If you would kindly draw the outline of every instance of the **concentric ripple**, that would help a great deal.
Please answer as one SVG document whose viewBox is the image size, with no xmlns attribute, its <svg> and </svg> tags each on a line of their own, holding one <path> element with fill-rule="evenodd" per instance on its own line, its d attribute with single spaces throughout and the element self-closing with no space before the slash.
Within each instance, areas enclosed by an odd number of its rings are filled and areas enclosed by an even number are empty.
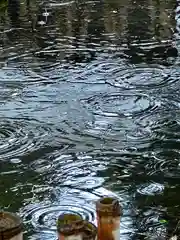
<svg viewBox="0 0 180 240">
<path fill-rule="evenodd" d="M 159 65 L 155 66 L 153 65 L 149 66 L 144 64 L 143 66 L 142 64 L 139 66 L 129 65 L 129 67 L 126 65 L 122 65 L 118 67 L 116 67 L 110 74 L 109 72 L 108 78 L 106 82 L 116 87 L 128 89 L 138 88 L 140 89 L 161 87 L 177 80 L 175 77 L 175 79 L 171 78 L 170 73 L 171 71 Z"/>
<path fill-rule="evenodd" d="M 111 94 L 105 94 L 93 96 L 87 99 L 82 100 L 87 107 L 92 111 L 95 113 L 93 114 L 101 115 L 109 117 L 113 116 L 117 117 L 118 116 L 122 117 L 123 116 L 136 116 L 145 113 L 147 113 L 154 110 L 157 106 L 155 101 L 146 95 L 139 95 L 119 93 L 113 93 Z"/>
<path fill-rule="evenodd" d="M 142 195 L 154 196 L 155 195 L 162 194 L 164 189 L 164 186 L 161 184 L 153 182 L 150 183 L 144 184 L 143 184 L 137 189 L 137 193 L 138 193 Z"/>
<path fill-rule="evenodd" d="M 33 228 L 37 233 L 44 234 L 48 235 L 49 234 L 56 234 L 56 222 L 60 214 L 67 213 L 71 213 L 76 214 L 80 216 L 84 219 L 96 224 L 96 215 L 94 202 L 98 199 L 94 194 L 83 192 L 84 191 L 73 190 L 69 188 L 55 188 L 51 191 L 51 195 L 54 195 L 54 201 L 50 203 L 50 198 L 45 201 L 38 203 L 31 203 L 22 208 L 20 212 L 23 219 L 29 228 Z"/>
<path fill-rule="evenodd" d="M 29 229 L 33 229 L 33 232 L 38 235 L 46 237 L 50 236 L 50 239 L 54 239 L 56 235 L 56 221 L 59 215 L 66 213 L 71 213 L 76 214 L 80 216 L 84 219 L 89 221 L 97 225 L 97 217 L 96 213 L 95 204 L 99 197 L 105 196 L 113 196 L 117 197 L 119 196 L 110 191 L 104 188 L 100 188 L 92 192 L 80 190 L 73 189 L 68 187 L 61 187 L 51 188 L 47 197 L 47 198 L 42 201 L 37 201 L 39 192 L 39 189 L 41 192 L 41 186 L 39 186 L 37 190 L 35 188 L 33 191 L 33 198 L 29 200 L 29 204 L 28 204 L 20 209 L 20 213 L 25 223 Z M 128 211 L 127 206 L 123 208 L 124 214 L 121 221 L 121 229 L 120 229 L 122 237 L 128 237 L 131 230 L 133 233 L 132 220 L 128 215 Z M 121 199 L 122 204 L 125 202 Z"/>
<path fill-rule="evenodd" d="M 149 143 L 149 139 L 151 139 L 152 132 L 149 123 L 140 120 L 146 117 L 148 118 L 155 112 L 159 109 L 161 105 L 161 101 L 156 101 L 155 99 L 143 94 L 137 94 L 129 92 L 128 93 L 120 92 L 115 92 L 107 94 L 100 94 L 94 95 L 88 98 L 81 99 L 82 105 L 83 103 L 85 110 L 93 115 L 93 120 L 86 125 L 86 129 L 80 131 L 80 130 L 75 133 L 84 134 L 86 138 L 87 136 L 91 136 L 97 139 L 102 139 L 108 141 L 108 147 L 112 142 L 113 147 L 117 148 L 116 143 L 120 141 L 123 148 L 123 144 L 127 139 L 130 146 L 130 143 L 135 144 L 142 142 L 144 144 Z M 73 126 L 77 131 L 77 126 Z"/>
<path fill-rule="evenodd" d="M 77 189 L 86 189 L 91 190 L 89 189 L 94 189 L 102 185 L 104 181 L 104 179 L 100 177 L 84 177 L 80 178 L 77 178 L 70 180 L 65 181 L 63 184 L 64 185 L 70 186 Z"/>
<path fill-rule="evenodd" d="M 44 229 L 51 230 L 56 230 L 56 221 L 59 215 L 65 213 L 69 213 L 76 214 L 89 221 L 95 220 L 94 219 L 94 212 L 87 207 L 77 206 L 76 205 L 74 202 L 66 201 L 63 205 L 63 202 L 60 206 L 58 205 L 54 205 L 53 207 L 53 204 L 45 206 L 35 208 L 34 211 L 32 209 L 31 213 L 32 215 L 31 222 L 34 228 Z"/>
<path fill-rule="evenodd" d="M 92 193 L 80 190 L 73 189 L 68 187 L 51 188 L 49 194 L 49 198 L 45 201 L 38 203 L 32 203 L 33 199 L 31 199 L 30 204 L 28 204 L 24 207 L 21 208 L 21 214 L 26 224 L 31 225 L 37 231 L 45 232 L 49 231 L 54 232 L 56 229 L 56 221 L 59 215 L 63 213 L 70 213 L 77 214 L 83 218 L 83 219 L 87 220 L 96 224 L 96 218 L 95 203 L 100 197 Z M 34 196 L 38 197 L 36 189 L 33 189 Z"/>
<path fill-rule="evenodd" d="M 44 175 L 48 182 L 54 185 L 57 184 L 63 186 L 69 186 L 73 188 L 82 189 L 91 189 L 99 187 L 103 184 L 104 180 L 101 178 L 96 177 L 97 172 L 101 170 L 106 169 L 106 163 L 102 161 L 101 163 L 97 160 L 92 157 L 85 154 L 84 155 L 76 154 L 62 154 L 57 151 L 48 156 L 44 159 L 35 161 L 31 164 L 31 168 L 35 171 Z"/>
<path fill-rule="evenodd" d="M 2 118 L 4 119 L 0 119 L 0 160 L 10 159 L 14 159 L 16 157 L 20 156 L 36 149 L 42 144 L 44 143 L 45 137 L 47 134 L 48 136 L 49 129 L 40 124 L 39 122 L 31 120 L 29 121 L 22 119 L 13 120 L 9 120 Z"/>
</svg>

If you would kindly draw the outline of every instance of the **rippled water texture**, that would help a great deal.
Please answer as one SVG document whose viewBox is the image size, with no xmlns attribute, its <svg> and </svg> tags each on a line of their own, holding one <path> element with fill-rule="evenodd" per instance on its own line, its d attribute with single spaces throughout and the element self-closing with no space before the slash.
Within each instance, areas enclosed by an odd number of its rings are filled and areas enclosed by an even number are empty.
<svg viewBox="0 0 180 240">
<path fill-rule="evenodd" d="M 102 196 L 110 195 L 118 197 L 123 207 L 123 216 L 121 220 L 121 239 L 167 239 L 174 234 L 179 234 L 180 145 L 180 90 L 179 83 L 180 75 L 179 40 L 180 12 L 176 0 L 157 1 L 105 0 L 90 1 L 80 0 L 52 0 L 48 1 L 34 0 L 1 0 L 0 5 L 0 168 L 0 209 L 16 212 L 22 217 L 25 224 L 25 240 L 56 239 L 56 227 L 55 222 L 59 214 L 73 212 L 96 224 L 95 202 Z"/>
</svg>

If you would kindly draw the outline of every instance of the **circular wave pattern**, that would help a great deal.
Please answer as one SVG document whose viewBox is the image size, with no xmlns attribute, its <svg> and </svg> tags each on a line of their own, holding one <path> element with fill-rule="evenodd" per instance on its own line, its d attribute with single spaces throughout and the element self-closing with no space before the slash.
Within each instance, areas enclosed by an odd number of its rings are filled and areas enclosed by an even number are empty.
<svg viewBox="0 0 180 240">
<path fill-rule="evenodd" d="M 86 137 L 91 136 L 97 139 L 104 140 L 108 140 L 108 148 L 112 143 L 113 147 L 117 148 L 116 143 L 117 141 L 121 141 L 121 146 L 128 143 L 129 146 L 139 143 L 148 144 L 152 136 L 151 125 L 143 120 L 146 116 L 147 119 L 159 109 L 162 104 L 147 95 L 139 94 L 134 94 L 130 92 L 126 94 L 122 92 L 120 93 L 114 92 L 112 93 L 95 95 L 85 99 L 81 99 L 81 101 L 87 111 L 93 115 L 92 123 L 91 121 L 82 132 L 81 130 L 81 137 L 83 132 Z"/>
<path fill-rule="evenodd" d="M 96 177 L 97 172 L 101 170 L 106 169 L 106 163 L 102 161 L 101 163 L 97 160 L 90 156 L 86 155 L 81 156 L 81 155 L 70 155 L 57 153 L 56 152 L 45 159 L 40 161 L 39 159 L 31 164 L 31 168 L 35 171 L 44 175 L 48 182 L 54 185 L 59 184 L 63 186 L 68 186 L 72 188 L 81 189 L 91 189 L 96 188 L 102 185 L 104 181 L 102 177 Z"/>
<path fill-rule="evenodd" d="M 153 182 L 155 183 L 151 182 L 153 183 L 144 184 L 140 186 L 137 190 L 137 194 L 138 193 L 142 195 L 148 195 L 153 196 L 158 194 L 162 194 L 163 190 L 164 190 L 164 186 L 161 184 L 157 183 Z"/>
<path fill-rule="evenodd" d="M 117 66 L 117 63 L 112 62 L 109 60 L 111 62 L 103 61 L 99 62 L 99 61 L 93 63 L 87 66 L 86 66 L 85 70 L 84 68 L 80 69 L 82 70 L 76 71 L 74 69 L 72 77 L 67 81 L 70 81 L 78 83 L 99 84 L 103 84 L 106 82 L 105 80 L 107 76 L 108 73 L 112 71 L 110 70 L 115 68 L 120 66 L 119 65 Z M 97 75 L 96 76 L 96 77 L 93 76 Z"/>
<path fill-rule="evenodd" d="M 88 122 L 83 122 L 84 126 L 80 126 L 78 122 L 70 122 L 66 123 L 66 127 L 68 134 L 66 136 L 62 134 L 62 140 L 65 136 L 68 142 L 74 141 L 79 144 L 84 144 L 84 149 L 81 151 L 87 151 L 91 150 L 95 148 L 101 148 L 106 149 L 104 148 L 113 149 L 111 148 L 119 149 L 119 147 L 122 149 L 127 148 L 127 140 L 128 142 L 128 148 L 137 148 L 136 145 L 141 143 L 149 146 L 149 141 L 152 137 L 151 127 L 148 123 L 144 123 L 139 115 L 137 115 L 133 118 L 132 116 L 117 116 L 117 114 L 112 114 L 104 115 L 100 114 L 95 114 L 93 118 Z M 70 128 L 72 131 L 68 133 Z M 148 118 L 149 113 L 146 117 Z M 91 110 L 88 111 L 91 112 Z M 121 142 L 121 144 L 118 143 Z"/>
<path fill-rule="evenodd" d="M 49 134 L 48 133 L 49 129 L 45 127 L 44 127 L 39 123 L 35 121 L 29 121 L 21 119 L 22 120 L 11 120 L 1 119 L 0 122 L 0 160 L 11 159 L 21 156 L 24 154 L 34 150 L 44 143 L 44 137 Z"/>
<path fill-rule="evenodd" d="M 108 78 L 106 82 L 113 86 L 120 88 L 130 89 L 137 88 L 141 89 L 148 88 L 154 88 L 161 87 L 171 82 L 177 81 L 177 79 L 170 76 L 170 70 L 168 71 L 165 67 L 161 67 L 160 65 L 148 67 L 147 65 L 142 66 L 138 67 L 135 68 L 134 65 L 128 67 L 127 65 L 122 66 L 121 64 L 121 66 L 114 69 L 109 73 Z"/>
<path fill-rule="evenodd" d="M 99 187 L 103 184 L 104 180 L 103 178 L 99 177 L 84 177 L 80 178 L 76 178 L 69 180 L 66 181 L 62 184 L 65 185 L 70 186 L 77 189 L 88 189 L 86 190 L 94 189 Z"/>
<path fill-rule="evenodd" d="M 116 117 L 121 116 L 135 116 L 143 114 L 154 110 L 157 106 L 156 102 L 152 99 L 150 98 L 146 95 L 139 95 L 119 93 L 115 93 L 111 94 L 108 94 L 92 96 L 92 97 L 83 100 L 84 104 L 91 110 L 95 113 L 93 114 L 101 115 L 109 117 L 114 116 Z"/>
<path fill-rule="evenodd" d="M 60 187 L 56 188 L 51 188 L 51 195 L 54 195 L 54 201 L 49 197 L 46 201 L 41 199 L 40 203 L 32 203 L 35 199 L 29 199 L 30 204 L 28 204 L 24 207 L 22 207 L 21 211 L 21 215 L 25 223 L 29 228 L 34 229 L 37 234 L 43 235 L 46 237 L 50 236 L 50 239 L 56 235 L 56 222 L 60 214 L 69 213 L 76 214 L 80 216 L 84 219 L 89 221 L 97 225 L 97 219 L 95 206 L 95 202 L 101 197 L 106 195 L 109 196 L 115 196 L 114 193 L 103 188 L 100 188 L 94 191 L 90 192 L 81 190 L 77 190 L 67 187 Z M 130 234 L 131 230 L 133 232 L 132 220 L 129 216 L 127 207 L 123 207 L 123 211 L 124 213 L 121 222 L 121 235 L 125 237 Z M 36 198 L 38 193 L 41 188 L 39 185 L 38 191 L 34 191 L 34 197 Z M 124 203 L 122 199 L 121 198 L 121 203 Z"/>
<path fill-rule="evenodd" d="M 68 201 L 63 205 L 64 204 L 58 205 L 50 205 L 33 209 L 35 210 L 31 212 L 32 216 L 31 223 L 32 224 L 34 228 L 45 229 L 52 230 L 56 230 L 56 219 L 57 221 L 59 215 L 64 213 L 68 213 L 77 214 L 83 218 L 84 219 L 90 221 L 94 221 L 95 217 L 94 215 L 94 211 L 84 206 L 75 206 L 77 205 L 72 202 L 68 202 Z"/>
<path fill-rule="evenodd" d="M 96 224 L 96 214 L 94 202 L 99 198 L 97 196 L 91 193 L 85 192 L 81 190 L 74 190 L 70 188 L 66 187 L 61 187 L 59 188 L 52 188 L 50 192 L 49 199 L 40 203 L 32 203 L 27 205 L 21 209 L 21 213 L 23 220 L 24 218 L 25 223 L 32 227 L 38 231 L 41 231 L 41 233 L 48 231 L 54 232 L 56 229 L 56 221 L 59 215 L 64 213 L 68 213 L 77 214 L 83 218 L 83 219 L 87 220 Z M 54 202 L 50 199 L 50 195 L 53 195 Z M 34 196 L 38 197 L 35 191 Z"/>
</svg>

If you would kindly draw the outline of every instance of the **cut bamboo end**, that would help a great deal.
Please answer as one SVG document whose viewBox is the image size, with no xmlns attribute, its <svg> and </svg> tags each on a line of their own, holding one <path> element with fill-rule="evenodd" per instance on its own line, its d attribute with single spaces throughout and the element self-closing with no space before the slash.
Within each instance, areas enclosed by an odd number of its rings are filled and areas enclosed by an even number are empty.
<svg viewBox="0 0 180 240">
<path fill-rule="evenodd" d="M 72 214 L 63 214 L 58 217 L 57 225 L 58 237 L 59 240 L 83 240 L 83 234 L 84 222 L 82 218 L 78 215 Z"/>
<path fill-rule="evenodd" d="M 23 238 L 23 224 L 20 218 L 15 214 L 9 212 L 5 212 L 4 211 L 0 212 L 0 240 L 22 240 Z"/>
<path fill-rule="evenodd" d="M 97 227 L 93 224 L 87 221 L 84 221 L 83 236 L 83 240 L 96 240 L 97 238 Z"/>
<path fill-rule="evenodd" d="M 96 202 L 96 208 L 98 225 L 98 240 L 105 240 L 103 239 L 110 240 L 119 240 L 120 238 L 120 220 L 122 213 L 122 209 L 119 203 L 118 199 L 109 197 L 105 197 Z"/>
<path fill-rule="evenodd" d="M 82 219 L 79 215 L 71 214 L 63 214 L 59 216 L 57 223 L 58 239 L 61 240 L 96 240 L 97 238 L 97 227 L 93 224 L 87 221 Z"/>
</svg>

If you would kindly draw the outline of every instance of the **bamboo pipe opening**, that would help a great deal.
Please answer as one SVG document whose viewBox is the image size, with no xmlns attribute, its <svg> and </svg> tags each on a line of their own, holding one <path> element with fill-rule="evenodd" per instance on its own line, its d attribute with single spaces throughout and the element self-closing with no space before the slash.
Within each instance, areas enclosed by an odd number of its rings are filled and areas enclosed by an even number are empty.
<svg viewBox="0 0 180 240">
<path fill-rule="evenodd" d="M 63 214 L 59 216 L 57 222 L 57 227 L 58 235 L 59 239 L 69 239 L 68 237 L 72 236 L 72 239 L 82 240 L 83 236 L 83 232 L 84 222 L 80 215 L 73 214 Z"/>
<path fill-rule="evenodd" d="M 84 221 L 83 237 L 83 240 L 95 240 L 97 236 L 97 227 L 93 224 L 87 221 Z"/>
<path fill-rule="evenodd" d="M 104 197 L 100 199 L 96 203 L 97 220 L 98 224 L 98 240 L 105 240 L 103 239 L 110 240 L 119 240 L 120 236 L 120 218 L 122 215 L 122 209 L 119 203 L 118 199 L 110 197 Z"/>
<path fill-rule="evenodd" d="M 0 213 L 0 240 L 2 239 L 5 240 L 12 240 L 10 239 L 22 240 L 23 234 L 23 224 L 21 220 L 16 214 L 8 212 L 2 211 Z"/>
<path fill-rule="evenodd" d="M 100 199 L 98 199 L 100 200 L 96 202 L 96 209 L 98 216 L 104 215 L 105 216 L 109 216 L 107 215 L 114 216 L 122 216 L 122 209 L 119 203 L 118 199 L 110 197 L 104 197 Z"/>
<path fill-rule="evenodd" d="M 106 198 L 100 199 L 100 202 L 103 204 L 112 204 L 114 200 L 115 199 L 108 197 L 104 197 Z"/>
</svg>

